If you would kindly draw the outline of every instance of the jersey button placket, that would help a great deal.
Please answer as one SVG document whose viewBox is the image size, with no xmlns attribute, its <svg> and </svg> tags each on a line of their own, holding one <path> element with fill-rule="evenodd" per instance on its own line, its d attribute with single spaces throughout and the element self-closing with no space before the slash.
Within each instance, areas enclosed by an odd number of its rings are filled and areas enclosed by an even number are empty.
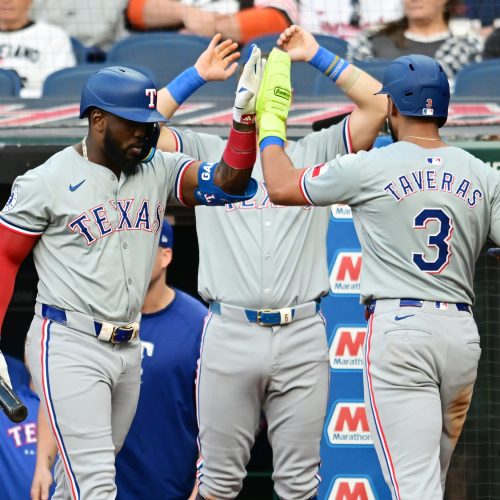
<svg viewBox="0 0 500 500">
<path fill-rule="evenodd" d="M 262 254 L 262 277 L 263 283 L 262 283 L 264 295 L 264 303 L 267 308 L 270 303 L 270 299 L 272 278 L 272 269 L 271 250 L 274 236 L 271 230 L 272 226 L 272 221 L 267 219 L 268 220 L 264 220 L 264 233 Z"/>
</svg>

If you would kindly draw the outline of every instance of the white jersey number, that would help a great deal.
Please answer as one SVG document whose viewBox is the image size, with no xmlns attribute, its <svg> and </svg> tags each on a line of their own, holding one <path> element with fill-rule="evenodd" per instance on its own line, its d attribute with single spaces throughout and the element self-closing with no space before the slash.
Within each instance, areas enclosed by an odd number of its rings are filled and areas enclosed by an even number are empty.
<svg viewBox="0 0 500 500">
<path fill-rule="evenodd" d="M 423 209 L 415 218 L 413 226 L 416 229 L 426 229 L 428 222 L 436 220 L 439 224 L 439 229 L 437 233 L 429 235 L 427 241 L 427 246 L 437 249 L 437 254 L 435 259 L 430 261 L 425 259 L 425 253 L 412 252 L 412 261 L 420 270 L 430 274 L 437 274 L 443 271 L 448 264 L 451 256 L 451 251 L 450 240 L 453 230 L 453 225 L 452 220 L 443 209 L 433 208 Z"/>
</svg>

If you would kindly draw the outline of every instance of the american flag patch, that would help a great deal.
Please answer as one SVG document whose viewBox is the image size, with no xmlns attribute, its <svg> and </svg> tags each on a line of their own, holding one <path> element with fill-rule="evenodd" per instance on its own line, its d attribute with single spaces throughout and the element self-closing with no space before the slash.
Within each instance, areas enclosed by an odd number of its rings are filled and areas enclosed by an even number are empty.
<svg viewBox="0 0 500 500">
<path fill-rule="evenodd" d="M 441 166 L 442 165 L 442 161 L 441 157 L 427 157 L 426 160 L 429 165 Z"/>
<path fill-rule="evenodd" d="M 327 170 L 328 166 L 324 164 L 320 164 L 322 165 L 315 166 L 312 171 L 311 178 L 318 177 L 324 174 Z"/>
</svg>

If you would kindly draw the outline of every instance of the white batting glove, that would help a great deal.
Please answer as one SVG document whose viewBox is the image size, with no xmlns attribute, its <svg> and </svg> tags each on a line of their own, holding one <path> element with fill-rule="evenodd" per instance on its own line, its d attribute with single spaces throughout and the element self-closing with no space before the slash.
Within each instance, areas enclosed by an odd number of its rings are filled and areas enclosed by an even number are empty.
<svg viewBox="0 0 500 500">
<path fill-rule="evenodd" d="M 6 361 L 3 355 L 0 350 L 0 377 L 8 384 L 10 388 L 12 388 L 12 384 L 9 375 Z"/>
<path fill-rule="evenodd" d="M 255 122 L 256 106 L 256 97 L 258 93 L 263 74 L 265 62 L 261 57 L 261 50 L 253 44 L 251 53 L 245 65 L 241 76 L 238 82 L 233 110 L 233 119 L 237 122 L 247 124 L 251 124 Z"/>
</svg>

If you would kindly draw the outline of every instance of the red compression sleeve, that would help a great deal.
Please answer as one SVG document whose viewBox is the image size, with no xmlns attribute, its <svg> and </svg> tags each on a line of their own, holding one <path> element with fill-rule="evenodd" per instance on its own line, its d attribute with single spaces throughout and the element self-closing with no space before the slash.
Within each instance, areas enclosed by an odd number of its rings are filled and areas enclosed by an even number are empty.
<svg viewBox="0 0 500 500">
<path fill-rule="evenodd" d="M 225 150 L 224 149 L 223 158 L 224 162 L 233 169 L 240 170 L 252 168 L 256 159 L 256 132 L 255 128 L 251 131 L 246 132 L 238 131 L 233 128 L 231 128 Z"/>
<path fill-rule="evenodd" d="M 16 275 L 21 264 L 38 240 L 39 236 L 29 236 L 14 232 L 0 225 L 0 280 L 1 284 L 0 289 L 0 330 L 9 304 L 13 293 Z"/>
</svg>

